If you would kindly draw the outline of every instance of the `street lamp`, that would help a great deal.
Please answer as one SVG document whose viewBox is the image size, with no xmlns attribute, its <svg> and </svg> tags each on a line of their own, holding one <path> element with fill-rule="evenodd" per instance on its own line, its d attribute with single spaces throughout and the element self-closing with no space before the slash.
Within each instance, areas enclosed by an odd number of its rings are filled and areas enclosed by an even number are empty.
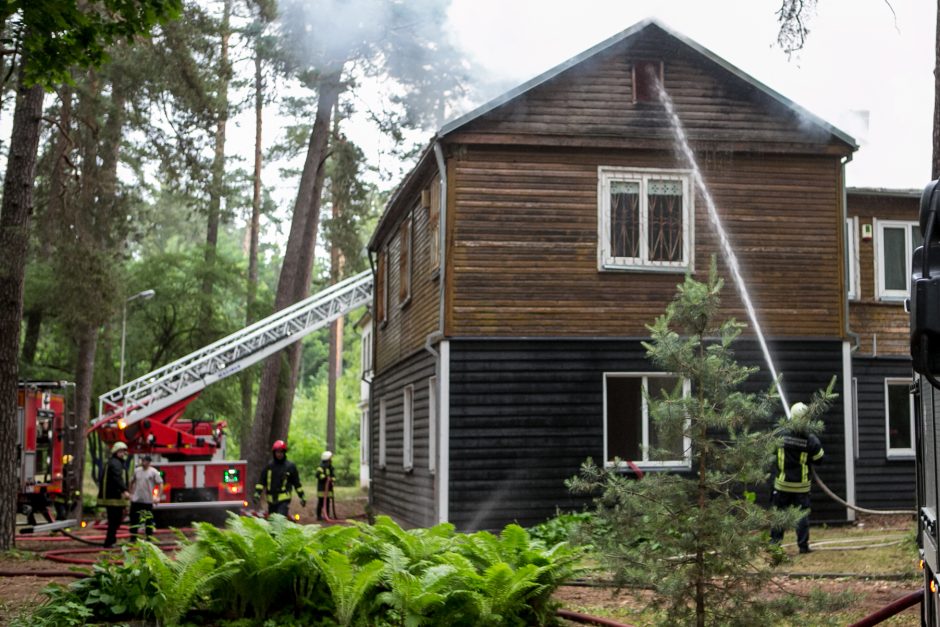
<svg viewBox="0 0 940 627">
<path fill-rule="evenodd" d="M 149 289 L 140 292 L 126 299 L 122 308 L 122 326 L 121 343 L 119 387 L 123 386 L 124 378 L 125 356 L 126 330 L 127 310 L 127 304 L 137 299 L 151 299 L 155 294 L 155 290 Z"/>
</svg>

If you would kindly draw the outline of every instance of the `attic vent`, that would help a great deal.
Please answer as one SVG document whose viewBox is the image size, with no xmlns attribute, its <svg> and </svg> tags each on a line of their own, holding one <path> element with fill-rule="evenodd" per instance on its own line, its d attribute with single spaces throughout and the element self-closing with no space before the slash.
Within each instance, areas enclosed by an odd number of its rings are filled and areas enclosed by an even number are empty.
<svg viewBox="0 0 940 627">
<path fill-rule="evenodd" d="M 662 84 L 664 70 L 662 61 L 636 61 L 633 65 L 633 73 L 632 77 L 633 87 L 633 102 L 654 102 L 658 101 L 658 97 L 656 83 L 657 79 Z"/>
</svg>

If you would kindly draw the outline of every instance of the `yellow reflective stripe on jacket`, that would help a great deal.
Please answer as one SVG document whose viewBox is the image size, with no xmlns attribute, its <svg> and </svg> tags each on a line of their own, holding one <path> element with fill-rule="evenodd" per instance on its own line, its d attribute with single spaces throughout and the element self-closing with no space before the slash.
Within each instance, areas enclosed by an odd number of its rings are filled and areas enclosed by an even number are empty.
<svg viewBox="0 0 940 627">
<path fill-rule="evenodd" d="M 809 482 L 789 482 L 778 478 L 774 483 L 774 488 L 779 491 L 797 493 L 806 493 L 810 492 L 810 486 Z"/>
<path fill-rule="evenodd" d="M 116 499 L 101 498 L 97 499 L 97 506 L 112 507 L 122 507 L 127 506 L 128 502 L 124 499 Z"/>
<path fill-rule="evenodd" d="M 801 483 L 808 483 L 809 479 L 809 470 L 807 462 L 808 460 L 808 454 L 805 452 L 800 453 L 801 477 Z"/>
<path fill-rule="evenodd" d="M 776 481 L 785 481 L 785 453 L 783 447 L 777 449 L 777 463 L 779 471 Z"/>
<path fill-rule="evenodd" d="M 813 461 L 817 461 L 823 457 L 824 455 L 824 451 L 821 447 L 819 451 L 816 455 L 814 455 L 812 459 Z"/>
</svg>

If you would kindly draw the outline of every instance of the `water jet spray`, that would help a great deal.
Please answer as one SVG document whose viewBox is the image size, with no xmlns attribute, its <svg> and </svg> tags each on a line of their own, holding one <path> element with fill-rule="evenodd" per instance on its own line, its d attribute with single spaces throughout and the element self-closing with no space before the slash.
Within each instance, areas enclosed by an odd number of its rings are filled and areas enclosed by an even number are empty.
<svg viewBox="0 0 940 627">
<path fill-rule="evenodd" d="M 744 305 L 776 387 L 786 418 L 790 420 L 790 409 L 768 346 L 747 289 L 735 254 L 722 223 L 714 201 L 705 183 L 693 152 L 688 142 L 683 126 L 674 108 L 671 98 L 658 78 L 654 76 L 653 80 L 660 100 L 663 105 L 670 120 L 679 148 L 690 164 L 695 184 L 703 195 L 710 220 L 719 238 L 722 251 L 733 278 L 740 297 Z"/>
</svg>

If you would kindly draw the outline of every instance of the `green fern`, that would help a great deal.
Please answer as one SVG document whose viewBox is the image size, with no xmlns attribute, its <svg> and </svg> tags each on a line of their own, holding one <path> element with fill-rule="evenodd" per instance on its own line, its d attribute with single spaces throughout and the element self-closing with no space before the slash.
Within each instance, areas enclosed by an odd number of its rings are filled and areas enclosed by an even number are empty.
<svg viewBox="0 0 940 627">
<path fill-rule="evenodd" d="M 348 556 L 335 550 L 330 550 L 323 555 L 314 554 L 313 559 L 318 563 L 323 577 L 332 595 L 335 618 L 339 625 L 345 627 L 352 625 L 365 602 L 380 580 L 385 566 L 380 560 L 374 560 L 358 568 L 351 563 Z"/>
</svg>

